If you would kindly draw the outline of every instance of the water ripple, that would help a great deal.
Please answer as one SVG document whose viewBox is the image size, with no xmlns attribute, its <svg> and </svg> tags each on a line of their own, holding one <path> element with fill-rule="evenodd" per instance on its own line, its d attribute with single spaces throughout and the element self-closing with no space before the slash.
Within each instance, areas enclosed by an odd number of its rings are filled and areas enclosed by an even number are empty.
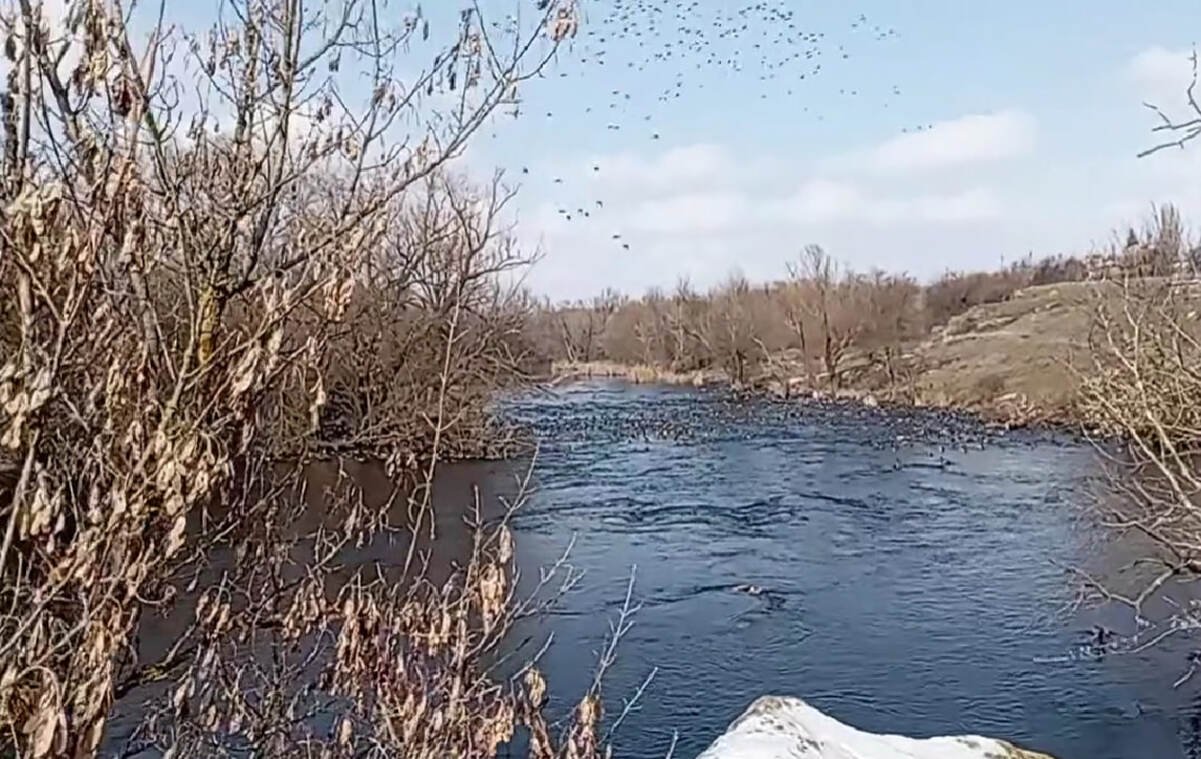
<svg viewBox="0 0 1201 759">
<path fill-rule="evenodd" d="M 1201 754 L 1201 699 L 1171 688 L 1186 652 L 1170 649 L 1124 655 L 1095 651 L 1086 637 L 1091 621 L 1062 614 L 1075 589 L 1059 567 L 1084 562 L 1125 562 L 1120 543 L 1108 539 L 1086 515 L 1083 487 L 1095 466 L 1087 446 L 1051 432 L 1004 433 L 950 413 L 899 413 L 857 406 L 743 401 L 723 393 L 597 383 L 508 400 L 504 411 L 537 431 L 542 442 L 535 474 L 538 491 L 516 522 L 519 556 L 529 577 L 577 536 L 572 561 L 587 574 L 548 624 L 556 639 L 544 663 L 563 705 L 581 690 L 635 565 L 642 606 L 606 690 L 616 705 L 655 667 L 659 673 L 640 708 L 626 719 L 618 756 L 662 757 L 675 729 L 681 734 L 678 756 L 696 755 L 755 696 L 768 692 L 796 694 L 865 729 L 914 734 L 973 732 L 1008 737 L 1067 759 L 1191 759 Z"/>
</svg>

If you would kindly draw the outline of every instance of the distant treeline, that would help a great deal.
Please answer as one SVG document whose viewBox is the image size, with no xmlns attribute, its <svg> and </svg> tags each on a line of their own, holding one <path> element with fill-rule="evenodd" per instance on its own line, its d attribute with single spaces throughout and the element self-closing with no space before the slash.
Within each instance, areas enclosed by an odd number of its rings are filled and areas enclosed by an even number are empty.
<svg viewBox="0 0 1201 759">
<path fill-rule="evenodd" d="M 1108 252 L 1086 256 L 1056 256 L 1035 260 L 1032 256 L 995 271 L 949 272 L 927 285 L 908 275 L 880 271 L 858 272 L 841 266 L 821 246 L 809 245 L 789 267 L 786 280 L 757 285 L 736 274 L 708 291 L 699 291 L 682 279 L 670 293 L 656 288 L 635 299 L 608 290 L 589 301 L 545 307 L 537 316 L 534 327 L 540 348 L 559 362 L 606 361 L 657 366 L 676 371 L 723 369 L 735 383 L 745 382 L 783 353 L 803 366 L 810 387 L 841 387 L 845 361 L 852 353 L 869 358 L 891 374 L 904 347 L 924 337 L 960 313 L 980 304 L 1002 301 L 1025 287 L 1096 278 L 1160 276 L 1179 271 L 1182 266 L 1195 270 L 1200 262 L 1196 250 L 1188 244 L 1177 208 L 1164 205 L 1140 232 L 1130 228 L 1123 243 L 1115 243 Z"/>
</svg>

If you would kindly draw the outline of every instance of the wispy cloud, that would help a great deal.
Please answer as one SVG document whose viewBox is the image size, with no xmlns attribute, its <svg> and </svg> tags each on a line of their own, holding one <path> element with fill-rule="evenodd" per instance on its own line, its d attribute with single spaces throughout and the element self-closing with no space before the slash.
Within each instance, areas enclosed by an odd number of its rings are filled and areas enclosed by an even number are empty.
<svg viewBox="0 0 1201 759">
<path fill-rule="evenodd" d="M 966 115 L 955 119 L 938 122 L 923 130 L 897 136 L 869 149 L 844 158 L 841 163 L 848 168 L 859 167 L 881 173 L 907 173 L 993 162 L 1030 153 L 1034 149 L 1037 136 L 1037 121 L 1031 114 L 1021 110 L 1005 110 L 992 113 Z"/>
<path fill-rule="evenodd" d="M 629 152 L 595 156 L 576 163 L 576 172 L 608 186 L 634 187 L 644 192 L 668 189 L 674 191 L 700 189 L 724 182 L 736 172 L 737 161 L 723 146 L 709 142 L 671 147 L 650 157 Z"/>
<path fill-rule="evenodd" d="M 589 215 L 566 201 L 545 201 L 519 227 L 531 242 L 541 242 L 547 255 L 533 273 L 532 282 L 556 294 L 576 297 L 609 285 L 635 292 L 651 285 L 665 286 L 682 273 L 705 287 L 736 267 L 755 277 L 778 276 L 784 261 L 806 242 L 829 243 L 841 257 L 886 249 L 913 251 L 891 262 L 891 268 L 912 270 L 932 265 L 913 257 L 930 250 L 929 240 L 997 239 L 989 230 L 1012 223 L 1010 207 L 974 164 L 966 171 L 945 171 L 936 175 L 904 174 L 902 182 L 891 172 L 836 169 L 826 162 L 807 165 L 787 156 L 742 155 L 725 145 L 707 143 L 669 147 L 651 155 L 626 152 L 556 161 L 562 176 L 573 182 L 588 178 Z M 960 139 L 948 157 L 919 142 L 922 166 L 945 165 L 1016 153 L 1025 143 L 1004 127 L 1020 122 L 1022 117 L 993 119 L 989 129 L 979 129 L 967 118 L 968 135 L 986 134 L 993 139 L 977 141 L 973 152 Z M 893 156 L 897 143 L 890 139 L 859 151 L 861 156 Z M 939 266 L 950 265 L 950 258 L 939 258 Z"/>
<path fill-rule="evenodd" d="M 1185 104 L 1186 90 L 1193 77 L 1193 51 L 1189 49 L 1171 49 L 1160 46 L 1153 46 L 1139 52 L 1126 63 L 1123 72 L 1124 77 L 1135 89 L 1138 96 L 1144 101 L 1162 108 L 1174 108 Z"/>
<path fill-rule="evenodd" d="M 752 199 L 738 192 L 724 191 L 720 192 L 693 192 L 640 202 L 632 208 L 626 224 L 631 230 L 665 234 L 702 234 L 732 229 L 748 222 L 754 211 Z"/>
<path fill-rule="evenodd" d="M 1004 213 L 1002 203 L 993 191 L 986 188 L 974 188 L 946 193 L 921 193 L 903 195 L 874 192 L 849 182 L 818 179 L 806 183 L 794 194 L 772 204 L 772 214 L 778 222 L 802 225 L 829 223 L 867 223 L 877 225 L 962 223 L 998 218 Z"/>
</svg>

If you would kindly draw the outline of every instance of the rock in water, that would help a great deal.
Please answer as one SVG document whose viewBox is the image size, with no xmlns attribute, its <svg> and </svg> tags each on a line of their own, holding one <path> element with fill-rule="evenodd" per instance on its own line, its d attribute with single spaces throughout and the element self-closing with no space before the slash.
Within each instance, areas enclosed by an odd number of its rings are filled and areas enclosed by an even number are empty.
<svg viewBox="0 0 1201 759">
<path fill-rule="evenodd" d="M 1047 755 L 1018 748 L 1004 741 L 976 736 L 954 736 L 917 739 L 901 736 L 867 733 L 837 721 L 797 698 L 768 696 L 757 699 L 698 759 L 1054 759 Z"/>
</svg>

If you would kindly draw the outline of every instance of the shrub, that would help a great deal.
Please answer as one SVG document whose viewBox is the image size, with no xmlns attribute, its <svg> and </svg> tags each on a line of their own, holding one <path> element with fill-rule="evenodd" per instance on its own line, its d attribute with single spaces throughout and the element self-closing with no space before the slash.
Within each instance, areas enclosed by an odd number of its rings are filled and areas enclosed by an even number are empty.
<svg viewBox="0 0 1201 759">
<path fill-rule="evenodd" d="M 481 189 L 452 176 L 448 165 L 492 112 L 541 69 L 577 22 L 569 2 L 542 2 L 542 16 L 504 33 L 478 14 L 465 13 L 427 69 L 402 66 L 397 58 L 417 39 L 431 36 L 430 21 L 418 14 L 386 27 L 365 1 L 328 6 L 328 16 L 298 3 L 234 0 L 207 35 L 172 33 L 156 19 L 124 16 L 125 3 L 73 3 L 64 29 L 40 18 L 40 5 L 24 2 L 0 13 L 12 61 L 3 97 L 2 163 L 0 163 L 0 752 L 29 755 L 94 755 L 103 739 L 115 698 L 161 683 L 167 695 L 154 701 L 135 739 L 171 756 L 247 752 L 262 756 L 492 756 L 519 725 L 531 732 L 533 757 L 592 757 L 600 751 L 598 677 L 562 736 L 551 736 L 541 713 L 545 682 L 531 664 L 517 681 L 501 679 L 486 664 L 516 616 L 532 609 L 512 588 L 512 541 L 505 523 L 477 527 L 470 559 L 450 577 L 435 584 L 418 547 L 433 529 L 429 488 L 439 459 L 485 447 L 489 393 L 514 377 L 524 352 L 524 297 L 503 286 L 503 273 L 524 260 L 496 220 L 507 196 L 498 182 Z M 303 498 L 314 462 L 332 450 L 382 456 L 392 474 L 409 469 L 410 486 L 375 504 L 347 477 L 337 477 L 315 522 Z M 409 534 L 398 577 L 338 573 L 344 550 L 395 529 Z M 170 615 L 187 623 L 159 657 L 139 657 L 136 632 L 149 615 Z M 153 33 L 136 49 L 132 29 L 149 19 Z M 445 108 L 422 101 L 434 93 L 456 92 Z"/>
</svg>

